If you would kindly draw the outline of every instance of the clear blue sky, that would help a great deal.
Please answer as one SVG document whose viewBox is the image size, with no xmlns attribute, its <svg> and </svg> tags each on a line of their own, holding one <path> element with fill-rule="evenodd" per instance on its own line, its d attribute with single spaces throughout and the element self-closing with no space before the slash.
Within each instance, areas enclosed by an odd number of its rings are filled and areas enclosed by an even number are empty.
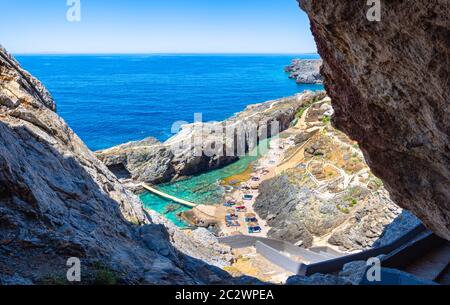
<svg viewBox="0 0 450 305">
<path fill-rule="evenodd" d="M 304 12 L 300 10 L 296 0 L 81 0 L 81 22 L 70 23 L 66 19 L 67 5 L 65 0 L 0 0 L 2 15 L 0 19 L 0 43 L 12 53 L 305 53 L 316 52 L 316 47 L 309 29 L 309 23 Z"/>
</svg>

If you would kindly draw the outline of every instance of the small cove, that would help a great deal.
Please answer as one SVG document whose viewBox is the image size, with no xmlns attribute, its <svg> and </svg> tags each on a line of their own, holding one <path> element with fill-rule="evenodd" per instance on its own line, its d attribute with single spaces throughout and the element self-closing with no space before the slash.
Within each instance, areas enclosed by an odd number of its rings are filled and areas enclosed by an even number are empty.
<svg viewBox="0 0 450 305">
<path fill-rule="evenodd" d="M 167 184 L 159 185 L 158 189 L 171 195 L 199 204 L 218 204 L 226 192 L 226 186 L 221 182 L 225 179 L 238 174 L 246 172 L 247 169 L 254 164 L 257 160 L 266 150 L 269 140 L 265 140 L 260 142 L 258 146 L 249 154 L 241 158 L 237 161 L 221 168 L 213 170 L 176 182 Z M 186 227 L 187 223 L 180 219 L 177 215 L 181 212 L 189 210 L 189 208 L 147 192 L 140 196 L 145 208 L 151 209 L 159 213 L 179 227 Z"/>
</svg>

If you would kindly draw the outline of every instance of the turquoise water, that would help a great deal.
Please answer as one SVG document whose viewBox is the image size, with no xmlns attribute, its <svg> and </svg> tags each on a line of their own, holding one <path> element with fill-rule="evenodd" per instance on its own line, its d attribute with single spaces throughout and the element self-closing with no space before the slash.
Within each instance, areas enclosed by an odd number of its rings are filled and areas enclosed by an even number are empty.
<svg viewBox="0 0 450 305">
<path fill-rule="evenodd" d="M 251 163 L 257 160 L 259 156 L 264 155 L 269 141 L 265 140 L 260 143 L 256 149 L 248 155 L 229 165 L 219 169 L 210 171 L 178 182 L 158 186 L 159 189 L 171 195 L 199 204 L 214 204 L 219 203 L 225 192 L 225 187 L 220 184 L 221 180 L 246 170 Z M 189 208 L 150 193 L 144 193 L 141 197 L 145 207 L 156 211 L 160 213 L 179 227 L 185 227 L 187 224 L 177 216 L 178 213 L 189 210 Z M 170 211 L 167 210 L 168 206 L 172 208 Z"/>
</svg>

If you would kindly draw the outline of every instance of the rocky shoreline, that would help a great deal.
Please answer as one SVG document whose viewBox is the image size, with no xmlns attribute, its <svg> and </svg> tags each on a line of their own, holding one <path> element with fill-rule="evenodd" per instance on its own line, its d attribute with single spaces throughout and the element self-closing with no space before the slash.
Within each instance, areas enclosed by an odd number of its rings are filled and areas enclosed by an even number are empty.
<svg viewBox="0 0 450 305">
<path fill-rule="evenodd" d="M 323 78 L 320 72 L 320 68 L 322 65 L 322 60 L 320 59 L 315 60 L 305 59 L 294 59 L 290 65 L 285 68 L 285 72 L 289 73 L 289 77 L 295 80 L 299 84 L 323 84 Z"/>
<path fill-rule="evenodd" d="M 248 235 L 247 225 L 243 220 L 244 214 L 254 214 L 255 220 L 261 228 L 261 232 L 251 234 L 252 236 L 269 237 L 289 242 L 300 247 L 329 247 L 343 253 L 350 253 L 388 244 L 417 226 L 420 222 L 416 217 L 394 204 L 378 179 L 371 174 L 357 145 L 340 132 L 334 129 L 326 118 L 332 112 L 329 97 L 306 105 L 288 129 L 281 133 L 279 138 L 271 142 L 270 149 L 256 161 L 251 170 L 233 185 L 233 191 L 225 196 L 223 202 L 210 206 L 199 206 L 188 212 L 207 226 L 213 223 L 218 236 L 228 236 L 236 234 Z M 257 275 L 260 280 L 276 283 L 283 282 L 287 279 L 288 275 L 277 267 L 260 261 L 255 251 L 234 249 L 234 260 L 227 268 L 235 274 Z M 229 213 L 230 207 L 224 207 L 222 203 L 230 200 L 246 208 L 246 213 L 238 213 L 239 227 L 226 227 L 224 220 L 225 215 Z M 242 201 L 243 195 L 252 195 L 254 199 Z M 271 268 L 277 271 L 270 276 L 265 275 Z"/>
</svg>

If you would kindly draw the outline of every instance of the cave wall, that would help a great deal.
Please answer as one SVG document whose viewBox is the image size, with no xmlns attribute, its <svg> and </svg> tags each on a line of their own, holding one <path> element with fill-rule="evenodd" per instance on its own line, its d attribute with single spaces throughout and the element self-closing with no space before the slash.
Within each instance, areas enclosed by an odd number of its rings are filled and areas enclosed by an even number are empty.
<svg viewBox="0 0 450 305">
<path fill-rule="evenodd" d="M 335 113 L 332 124 L 358 142 L 372 171 L 383 180 L 392 197 L 396 203 L 417 215 L 426 225 L 440 236 L 450 240 L 450 107 L 449 103 L 450 87 L 449 73 L 450 61 L 450 5 L 448 0 L 411 1 L 391 0 L 381 1 L 381 22 L 369 21 L 366 14 L 370 7 L 362 0 L 299 0 L 300 6 L 308 15 L 319 52 L 324 62 L 322 72 L 326 89 L 333 102 Z"/>
</svg>

